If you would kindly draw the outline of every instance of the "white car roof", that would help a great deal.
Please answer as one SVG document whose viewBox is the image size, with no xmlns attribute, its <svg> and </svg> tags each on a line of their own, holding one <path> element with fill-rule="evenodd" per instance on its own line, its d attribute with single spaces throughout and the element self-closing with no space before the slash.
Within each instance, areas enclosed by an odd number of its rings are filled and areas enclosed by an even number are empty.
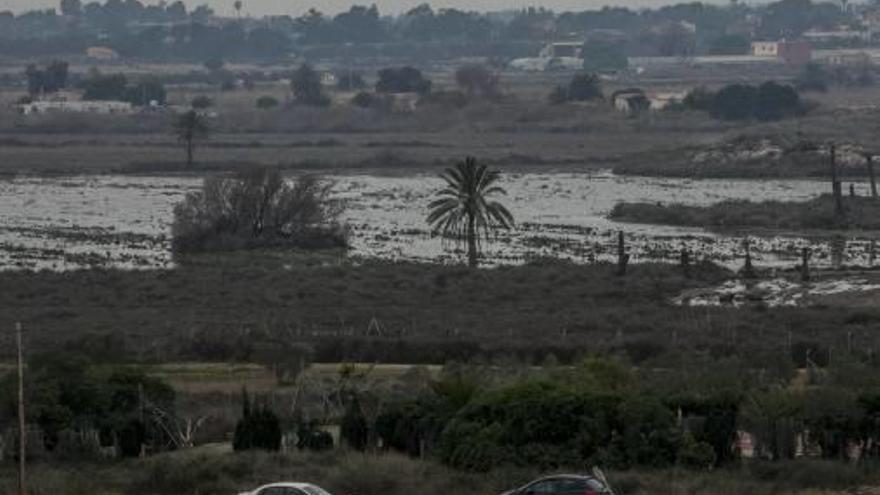
<svg viewBox="0 0 880 495">
<path fill-rule="evenodd" d="M 261 486 L 255 489 L 254 492 L 267 488 L 279 487 L 288 488 L 294 488 L 301 489 L 307 487 L 314 487 L 315 485 L 309 483 L 297 482 L 279 482 Z"/>
</svg>

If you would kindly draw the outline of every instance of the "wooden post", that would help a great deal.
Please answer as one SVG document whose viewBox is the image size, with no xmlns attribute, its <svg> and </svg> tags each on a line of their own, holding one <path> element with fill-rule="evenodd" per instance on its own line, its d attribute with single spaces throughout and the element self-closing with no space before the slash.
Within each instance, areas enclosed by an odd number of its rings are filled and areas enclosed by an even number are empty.
<svg viewBox="0 0 880 495">
<path fill-rule="evenodd" d="M 835 216 L 842 217 L 843 213 L 842 190 L 842 186 L 838 174 L 838 170 L 836 160 L 836 144 L 830 144 L 830 161 L 832 184 L 832 190 L 834 198 L 835 210 Z"/>
<path fill-rule="evenodd" d="M 871 191 L 871 197 L 875 199 L 878 197 L 878 193 L 877 189 L 875 173 L 873 159 L 873 155 L 870 153 L 866 153 L 865 156 Z"/>
<path fill-rule="evenodd" d="M 752 262 L 751 254 L 750 249 L 750 239 L 747 237 L 743 240 L 745 252 L 745 258 L 744 265 L 741 271 L 743 278 L 752 278 L 755 276 L 754 269 Z"/>
<path fill-rule="evenodd" d="M 626 274 L 627 267 L 629 259 L 629 255 L 626 253 L 625 238 L 623 231 L 618 231 L 618 275 L 622 276 Z"/>
<path fill-rule="evenodd" d="M 18 411 L 19 433 L 19 459 L 18 482 L 18 495 L 27 495 L 26 480 L 26 445 L 27 437 L 25 411 L 24 382 L 24 367 L 22 345 L 22 326 L 20 322 L 16 322 L 17 359 L 18 385 Z"/>
<path fill-rule="evenodd" d="M 831 259 L 832 265 L 835 270 L 839 270 L 842 268 L 844 261 L 847 242 L 845 238 L 841 235 L 835 235 L 831 242 Z"/>
<path fill-rule="evenodd" d="M 686 248 L 682 248 L 680 255 L 680 262 L 683 273 L 686 278 L 690 278 L 690 259 L 689 252 Z"/>
<path fill-rule="evenodd" d="M 809 264 L 810 254 L 810 249 L 805 246 L 802 250 L 801 278 L 802 282 L 808 282 L 810 279 L 810 273 Z"/>
</svg>

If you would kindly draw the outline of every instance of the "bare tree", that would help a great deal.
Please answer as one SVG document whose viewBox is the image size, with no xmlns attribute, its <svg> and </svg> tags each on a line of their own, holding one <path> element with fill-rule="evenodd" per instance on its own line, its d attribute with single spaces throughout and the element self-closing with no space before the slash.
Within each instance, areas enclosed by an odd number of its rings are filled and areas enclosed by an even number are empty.
<svg viewBox="0 0 880 495">
<path fill-rule="evenodd" d="M 487 99 L 494 100 L 500 98 L 499 80 L 498 76 L 482 65 L 478 64 L 470 64 L 461 67 L 456 71 L 455 76 L 457 84 L 466 92 L 469 97 L 473 97 L 478 93 Z"/>
<path fill-rule="evenodd" d="M 173 126 L 174 132 L 180 142 L 185 145 L 187 157 L 187 166 L 192 167 L 194 160 L 194 155 L 196 142 L 207 137 L 209 133 L 209 127 L 204 116 L 194 110 L 191 110 L 178 117 Z"/>
<path fill-rule="evenodd" d="M 187 196 L 175 209 L 174 221 L 172 225 L 173 247 L 176 252 L 242 248 L 272 245 L 283 245 L 307 248 L 342 247 L 346 245 L 346 234 L 338 219 L 342 211 L 341 203 L 330 197 L 332 184 L 314 176 L 304 176 L 295 181 L 285 181 L 278 169 L 256 168 L 228 177 L 213 177 L 205 179 L 202 189 Z"/>
</svg>

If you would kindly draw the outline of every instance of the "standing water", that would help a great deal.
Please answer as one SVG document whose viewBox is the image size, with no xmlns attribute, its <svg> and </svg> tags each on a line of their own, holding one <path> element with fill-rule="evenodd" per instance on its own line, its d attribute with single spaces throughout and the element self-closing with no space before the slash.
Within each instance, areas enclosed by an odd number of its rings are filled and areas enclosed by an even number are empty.
<svg viewBox="0 0 880 495">
<path fill-rule="evenodd" d="M 617 223 L 606 218 L 618 200 L 706 205 L 730 199 L 804 201 L 827 191 L 827 183 L 818 181 L 734 180 L 695 180 L 622 177 L 607 173 L 508 173 L 501 182 L 508 192 L 506 203 L 518 222 L 516 230 L 501 233 L 484 249 L 489 264 L 519 263 L 534 257 L 550 256 L 584 262 L 614 259 L 617 230 L 626 231 L 632 262 L 673 261 L 684 246 L 698 259 L 707 259 L 733 267 L 741 264 L 742 238 L 708 232 L 704 229 Z M 174 205 L 201 184 L 200 178 L 151 176 L 46 177 L 0 180 L 0 267 L 62 270 L 97 266 L 129 268 L 165 268 L 173 265 L 169 237 Z M 389 175 L 332 175 L 335 194 L 346 202 L 345 220 L 350 225 L 353 256 L 448 262 L 460 259 L 455 245 L 432 236 L 425 222 L 427 206 L 443 182 L 433 174 Z M 812 245 L 816 266 L 830 263 L 830 248 L 828 240 L 779 236 L 751 240 L 754 263 L 765 266 L 796 265 L 801 246 Z M 852 238 L 847 244 L 846 258 L 852 265 L 867 262 L 866 241 Z"/>
</svg>

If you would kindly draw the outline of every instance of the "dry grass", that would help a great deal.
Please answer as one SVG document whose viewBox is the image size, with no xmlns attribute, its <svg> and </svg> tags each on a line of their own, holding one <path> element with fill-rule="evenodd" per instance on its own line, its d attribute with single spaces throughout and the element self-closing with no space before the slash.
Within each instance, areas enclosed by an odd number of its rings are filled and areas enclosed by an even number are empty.
<svg viewBox="0 0 880 495">
<path fill-rule="evenodd" d="M 265 367 L 257 364 L 235 363 L 168 363 L 148 366 L 143 369 L 151 375 L 164 380 L 180 392 L 188 394 L 237 394 L 244 388 L 256 393 L 283 391 L 290 387 L 280 386 L 272 372 Z M 368 374 L 371 380 L 387 382 L 398 382 L 414 369 L 413 365 L 361 363 L 315 363 L 305 372 L 310 382 L 319 382 L 339 376 L 340 371 L 345 367 L 356 373 Z M 441 366 L 426 366 L 421 368 L 433 374 L 439 373 Z"/>
<path fill-rule="evenodd" d="M 528 468 L 499 468 L 489 473 L 475 474 L 451 470 L 433 462 L 416 460 L 392 454 L 368 455 L 344 452 L 275 454 L 261 453 L 233 454 L 225 445 L 211 445 L 188 451 L 161 455 L 149 459 L 105 464 L 47 464 L 31 466 L 30 492 L 36 495 L 80 495 L 99 493 L 105 495 L 183 495 L 235 493 L 256 488 L 266 483 L 282 481 L 303 481 L 317 484 L 337 494 L 374 495 L 493 495 L 522 485 L 528 481 L 544 474 Z M 853 467 L 834 461 L 794 461 L 770 465 L 759 464 L 705 472 L 682 470 L 609 472 L 609 478 L 617 493 L 623 495 L 743 495 L 875 495 L 879 490 L 866 484 L 876 480 L 876 473 L 871 474 L 870 466 Z M 0 491 L 14 494 L 15 474 L 12 465 L 0 470 Z M 588 467 L 576 467 L 565 470 L 570 472 L 585 471 Z"/>
</svg>

